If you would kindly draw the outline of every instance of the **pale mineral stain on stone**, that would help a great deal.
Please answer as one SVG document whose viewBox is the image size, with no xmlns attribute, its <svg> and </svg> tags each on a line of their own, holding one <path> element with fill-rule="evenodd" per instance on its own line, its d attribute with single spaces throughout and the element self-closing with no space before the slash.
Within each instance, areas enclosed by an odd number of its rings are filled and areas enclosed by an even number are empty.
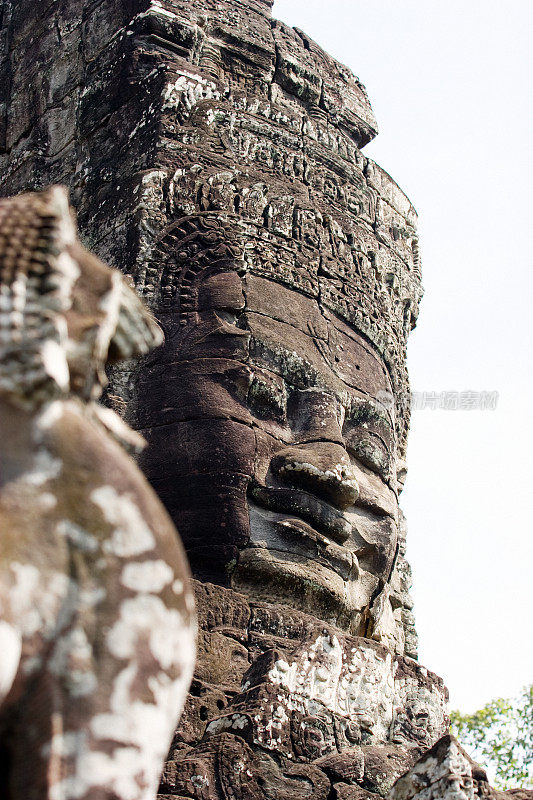
<svg viewBox="0 0 533 800">
<path fill-rule="evenodd" d="M 46 340 L 41 348 L 41 355 L 44 367 L 46 372 L 57 384 L 63 390 L 67 389 L 69 382 L 69 372 L 65 350 L 59 343 L 51 340 Z"/>
<path fill-rule="evenodd" d="M 57 504 L 57 499 L 55 495 L 49 492 L 41 492 L 38 497 L 38 502 L 41 507 L 44 511 L 53 509 Z"/>
<path fill-rule="evenodd" d="M 37 442 L 42 437 L 42 433 L 48 430 L 60 421 L 65 411 L 65 404 L 58 400 L 54 400 L 53 402 L 47 403 L 41 411 L 36 415 L 35 426 L 37 437 L 36 435 Z"/>
<path fill-rule="evenodd" d="M 93 490 L 90 496 L 91 501 L 100 508 L 106 521 L 114 527 L 111 537 L 104 545 L 104 549 L 121 558 L 127 558 L 137 556 L 154 549 L 155 545 L 155 536 L 144 520 L 138 507 L 132 499 L 126 495 L 120 494 L 110 485 Z"/>
<path fill-rule="evenodd" d="M 134 591 L 142 593 L 151 593 L 158 594 L 169 584 L 174 580 L 174 573 L 171 567 L 167 563 L 160 559 L 156 560 L 141 562 L 133 562 L 124 566 L 121 575 L 121 581 L 124 586 Z"/>
<path fill-rule="evenodd" d="M 75 546 L 84 552 L 96 552 L 99 546 L 98 541 L 95 536 L 89 533 L 80 526 L 69 520 L 61 520 L 57 526 L 57 532 L 66 538 Z"/>
<path fill-rule="evenodd" d="M 1 396 L 2 418 L 23 411 L 24 443 L 29 449 L 30 468 L 17 475 L 20 454 L 8 435 L 6 451 L 16 477 L 0 495 L 0 515 L 15 508 L 21 532 L 21 556 L 6 563 L 1 597 L 0 648 L 3 654 L 0 672 L 0 694 L 3 699 L 17 677 L 22 678 L 21 713 L 32 711 L 31 725 L 10 727 L 14 758 L 31 760 L 31 771 L 14 766 L 14 798 L 44 793 L 49 800 L 82 800 L 87 794 L 133 800 L 153 800 L 164 758 L 192 675 L 195 648 L 194 625 L 189 614 L 171 606 L 180 602 L 168 592 L 169 608 L 155 595 L 176 580 L 188 596 L 186 565 L 178 546 L 172 551 L 165 539 L 169 564 L 158 557 L 159 529 L 173 533 L 163 509 L 138 472 L 130 494 L 117 491 L 113 484 L 100 486 L 89 457 L 82 465 L 75 457 L 62 462 L 55 454 L 71 431 L 64 414 L 93 439 L 94 451 L 106 458 L 110 476 L 135 478 L 135 465 L 109 455 L 101 438 L 116 426 L 112 411 L 98 415 L 84 397 L 98 397 L 111 339 L 118 358 L 143 354 L 162 341 L 161 331 L 123 277 L 88 255 L 78 243 L 65 189 L 56 189 L 0 201 L 0 394 L 10 392 L 8 402 Z M 74 283 L 83 271 L 83 309 L 76 307 Z M 153 551 L 150 561 L 123 563 L 122 584 L 115 559 L 134 559 Z M 145 502 L 151 507 L 153 531 L 141 512 Z M 61 518 L 60 504 L 72 509 L 73 518 Z M 46 746 L 39 746 L 51 730 L 53 736 Z M 133 591 L 133 607 L 123 600 Z M 84 496 L 85 485 L 99 488 Z M 56 20 L 59 40 L 64 30 Z M 7 367 L 2 359 L 7 344 Z M 142 437 L 130 436 L 139 445 Z"/>
<path fill-rule="evenodd" d="M 56 478 L 60 475 L 63 465 L 61 459 L 53 457 L 46 449 L 42 448 L 35 454 L 31 470 L 24 475 L 23 481 L 30 485 L 38 487 Z"/>
<path fill-rule="evenodd" d="M 119 47 L 127 26 L 132 54 L 148 43 L 156 70 L 142 72 L 143 103 L 123 106 L 104 120 L 93 97 L 105 90 L 107 77 L 97 68 L 82 90 L 89 125 L 101 130 L 109 145 L 93 163 L 82 151 L 77 111 L 62 132 L 66 164 L 82 152 L 77 177 L 87 234 L 121 261 L 120 266 L 137 278 L 159 314 L 159 290 L 167 290 L 172 302 L 171 329 L 182 297 L 176 288 L 196 257 L 191 249 L 177 265 L 185 237 L 175 227 L 161 249 L 169 247 L 167 265 L 153 243 L 165 225 L 187 214 L 195 237 L 207 220 L 220 246 L 208 268 L 238 260 L 229 251 L 237 244 L 228 220 L 237 220 L 247 246 L 238 259 L 251 274 L 255 271 L 294 289 L 293 296 L 319 297 L 317 302 L 363 335 L 386 360 L 394 381 L 394 397 L 405 397 L 404 345 L 421 294 L 413 207 L 392 180 L 359 150 L 376 132 L 371 108 L 357 79 L 302 34 L 269 19 L 268 0 L 228 2 L 228 14 L 209 13 L 201 20 L 190 14 L 190 5 L 153 0 L 145 12 L 116 24 L 104 1 L 95 31 L 92 13 L 80 14 L 82 40 L 93 57 L 105 52 L 119 104 L 135 90 L 137 63 Z M 233 654 L 240 651 L 257 667 L 257 634 L 273 638 L 282 655 L 274 668 L 265 667 L 258 700 L 231 695 L 231 702 L 244 702 L 255 736 L 251 796 L 326 797 L 360 792 L 353 786 L 334 787 L 316 760 L 324 733 L 338 738 L 338 750 L 351 746 L 343 736 L 345 723 L 355 720 L 376 747 L 395 742 L 391 715 L 404 736 L 406 718 L 430 706 L 436 723 L 428 732 L 430 740 L 444 732 L 443 688 L 436 678 L 401 660 L 403 641 L 383 635 L 379 616 L 372 635 L 383 640 L 390 652 L 357 639 L 320 635 L 322 611 L 306 600 L 300 611 L 284 605 L 267 581 L 259 598 L 263 606 L 279 603 L 269 622 L 256 628 L 241 619 L 259 612 L 234 592 L 211 593 L 203 602 L 206 640 L 224 644 L 230 653 L 216 690 L 241 679 Z M 142 659 L 171 660 L 161 641 L 178 619 L 170 619 L 149 591 L 157 592 L 163 571 L 145 567 L 136 586 L 126 569 L 116 577 L 119 592 L 148 596 L 142 604 L 122 605 L 105 641 L 125 659 L 111 690 L 114 707 L 91 723 L 106 737 L 122 730 L 124 740 L 104 753 L 89 750 L 84 739 L 57 741 L 57 752 L 77 756 L 76 772 L 52 790 L 51 800 L 78 800 L 87 792 L 114 791 L 123 800 L 146 800 L 156 795 L 157 776 L 143 789 L 139 781 L 155 775 L 155 749 L 135 729 L 151 719 L 150 703 L 135 698 L 133 688 Z M 247 792 L 238 781 L 246 763 L 243 741 L 224 733 L 239 755 L 202 744 L 201 758 L 186 771 L 176 764 L 177 778 L 190 781 L 197 796 L 223 793 L 241 800 Z M 153 530 L 133 535 L 139 510 L 133 500 L 118 511 L 117 498 L 104 489 L 98 507 L 111 527 L 108 553 L 124 558 L 159 560 L 149 547 Z M 280 371 L 291 369 L 305 386 L 318 386 L 321 377 L 290 335 L 269 364 Z M 311 455 L 302 459 L 303 473 L 321 485 L 352 480 L 335 459 L 319 473 Z M 171 707 L 181 682 L 161 673 L 147 679 L 156 704 Z M 459 797 L 456 771 L 448 786 L 428 787 L 438 765 L 435 759 L 420 768 L 426 797 Z M 1 159 L 6 167 L 7 187 L 21 179 L 19 138 Z M 62 45 L 51 37 L 53 51 L 32 29 L 30 43 L 47 63 L 63 56 Z M 116 119 L 131 148 L 131 162 L 113 158 Z M 13 97 L 25 97 L 26 70 L 12 63 Z M 49 180 L 46 153 L 38 150 L 32 166 L 38 179 Z M 26 287 L 23 279 L 17 284 L 13 321 L 20 324 Z M 388 623 L 410 629 L 409 655 L 415 653 L 412 616 L 397 616 Z M 125 211 L 123 188 L 131 185 L 133 164 L 137 209 Z M 270 768 L 263 769 L 257 740 L 277 749 Z M 409 610 L 408 589 L 398 583 L 394 598 L 402 612 Z M 95 175 L 105 176 L 101 190 L 88 197 L 82 186 Z M 158 150 L 163 159 L 144 160 L 146 170 L 139 179 L 136 147 L 140 155 Z M 403 447 L 409 415 L 402 410 L 394 432 Z M 116 44 L 125 65 L 126 84 L 112 67 Z M 108 190 L 113 192 L 113 219 L 101 218 Z M 257 208 L 248 211 L 249 186 L 259 186 Z M 178 579 L 172 587 L 190 605 L 191 595 Z M 17 114 L 9 114 L 8 139 L 17 133 Z M 78 54 L 77 48 L 67 80 L 78 79 Z M 178 44 L 179 58 L 172 51 L 174 31 L 187 31 Z M 134 255 L 124 244 L 132 233 L 140 241 Z M 285 758 L 297 760 L 297 780 L 286 768 Z M 18 19 L 4 18 L 24 42 Z M 63 258 L 63 289 L 73 264 Z M 330 340 L 310 329 L 311 345 Z M 64 241 L 74 241 L 71 222 L 65 222 Z M 344 352 L 337 371 L 350 367 L 349 353 Z M 321 418 L 315 427 L 328 438 L 326 420 Z M 56 5 L 45 19 L 54 31 Z M 399 664 L 411 677 L 394 680 Z M 236 321 L 231 309 L 218 314 L 228 322 Z M 157 397 L 153 404 L 156 424 L 162 411 Z M 52 353 L 43 359 L 60 375 Z M 191 762 L 204 727 L 195 734 Z M 344 605 L 350 609 L 348 586 L 344 588 Z M 403 739 L 410 746 L 414 742 L 410 728 Z M 302 471 L 293 469 L 289 479 L 301 479 Z M 288 403 L 278 402 L 276 410 L 286 413 Z M 368 633 L 358 622 L 350 632 Z M 128 402 L 130 389 L 117 382 Z M 52 86 L 62 86 L 56 69 Z M 223 531 L 212 525 L 213 541 Z M 111 320 L 112 309 L 99 309 Z M 154 94 L 149 81 L 158 76 Z M 186 725 L 199 722 L 191 713 Z M 199 256 L 212 258 L 208 247 Z M 331 410 L 324 400 L 321 415 Z M 433 687 L 425 695 L 425 680 Z M 126 717 L 114 719 L 122 708 Z"/>
<path fill-rule="evenodd" d="M 1 655 L 0 664 L 0 700 L 2 701 L 10 690 L 18 670 L 22 651 L 22 638 L 19 631 L 14 627 L 5 621 L 0 620 L 0 651 Z"/>
<path fill-rule="evenodd" d="M 151 653 L 159 662 L 162 668 L 167 669 L 172 665 L 180 662 L 180 643 L 187 630 L 182 617 L 177 610 L 168 608 L 160 598 L 153 595 L 141 594 L 136 597 L 124 600 L 121 605 L 118 619 L 107 634 L 106 641 L 110 651 L 117 658 L 132 658 L 136 656 L 139 638 L 147 639 Z"/>
</svg>

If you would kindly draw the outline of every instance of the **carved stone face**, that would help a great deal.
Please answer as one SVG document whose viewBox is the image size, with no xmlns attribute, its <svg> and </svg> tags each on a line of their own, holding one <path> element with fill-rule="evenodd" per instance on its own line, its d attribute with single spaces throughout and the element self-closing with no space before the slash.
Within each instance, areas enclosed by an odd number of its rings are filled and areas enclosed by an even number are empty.
<svg viewBox="0 0 533 800">
<path fill-rule="evenodd" d="M 179 527 L 195 571 L 204 578 L 225 582 L 256 598 L 285 602 L 363 634 L 368 607 L 390 576 L 396 551 L 398 509 L 395 478 L 395 445 L 393 412 L 379 403 L 381 394 L 392 391 L 387 369 L 370 344 L 364 338 L 313 300 L 271 281 L 248 274 L 244 280 L 229 271 L 206 279 L 200 290 L 196 320 L 179 329 L 171 318 L 163 321 L 167 329 L 167 345 L 145 377 L 144 407 L 140 413 L 150 445 L 143 464 Z"/>
</svg>

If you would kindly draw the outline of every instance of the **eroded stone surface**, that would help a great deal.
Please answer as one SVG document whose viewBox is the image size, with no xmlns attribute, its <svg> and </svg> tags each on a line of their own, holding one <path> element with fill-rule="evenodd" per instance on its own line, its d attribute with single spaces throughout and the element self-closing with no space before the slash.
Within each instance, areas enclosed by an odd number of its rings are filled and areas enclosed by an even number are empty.
<svg viewBox="0 0 533 800">
<path fill-rule="evenodd" d="M 218 754 L 236 749 L 248 781 L 246 791 L 253 797 L 270 797 L 275 788 L 285 796 L 328 797 L 333 783 L 351 788 L 385 797 L 394 783 L 447 729 L 446 692 L 441 680 L 408 657 L 395 655 L 382 644 L 360 637 L 352 637 L 314 617 L 285 605 L 250 601 L 245 595 L 213 584 L 194 582 L 201 631 L 195 680 L 172 746 L 161 790 L 189 798 L 224 797 L 224 763 Z M 290 776 L 300 776 L 295 786 Z"/>
<path fill-rule="evenodd" d="M 60 178 L 71 184 L 84 235 L 102 255 L 132 276 L 166 331 L 166 346 L 140 372 L 115 374 L 109 399 L 150 442 L 142 465 L 181 531 L 196 574 L 267 600 L 273 596 L 305 611 L 311 604 L 319 617 L 353 634 L 372 637 L 399 653 L 417 654 L 397 496 L 401 487 L 408 414 L 405 342 L 416 317 L 421 290 L 414 208 L 390 177 L 363 155 L 360 148 L 377 132 L 372 111 L 362 83 L 303 33 L 271 19 L 271 2 L 152 1 L 56 3 L 33 12 L 30 3 L 3 1 L 3 58 L 6 134 L 0 165 L 6 192 Z M 35 71 L 36 62 L 54 76 L 49 81 Z M 29 102 L 29 84 L 39 102 Z"/>
<path fill-rule="evenodd" d="M 429 800 L 462 800 L 487 797 L 496 800 L 504 800 L 504 798 L 520 797 L 524 800 L 533 797 L 533 790 L 513 790 L 502 792 L 492 789 L 489 785 L 485 771 L 470 758 L 452 735 L 446 735 L 440 740 L 414 764 L 412 768 L 395 783 L 389 795 L 390 800 L 412 800 L 417 797 Z"/>
<path fill-rule="evenodd" d="M 139 369 L 113 374 L 109 401 L 150 443 L 140 462 L 181 531 L 196 577 L 209 582 L 199 586 L 200 654 L 193 686 L 163 779 L 163 791 L 184 796 L 328 797 L 333 782 L 384 793 L 378 778 L 380 758 L 411 765 L 414 749 L 428 746 L 445 731 L 444 688 L 409 659 L 417 656 L 403 520 L 397 503 L 403 480 L 408 413 L 405 345 L 421 296 L 415 209 L 390 177 L 363 155 L 360 148 L 376 134 L 376 124 L 364 89 L 358 80 L 303 33 L 271 19 L 270 1 L 83 1 L 46 5 L 33 18 L 35 36 L 29 31 L 30 3 L 4 3 L 5 142 L 0 164 L 6 192 L 59 179 L 71 185 L 84 235 L 100 255 L 131 275 L 164 329 L 165 345 Z M 165 580 L 154 565 L 140 575 L 125 575 L 125 582 Z M 34 68 L 36 62 L 55 66 L 50 86 Z M 40 102 L 29 102 L 28 75 L 31 87 Z"/>
</svg>

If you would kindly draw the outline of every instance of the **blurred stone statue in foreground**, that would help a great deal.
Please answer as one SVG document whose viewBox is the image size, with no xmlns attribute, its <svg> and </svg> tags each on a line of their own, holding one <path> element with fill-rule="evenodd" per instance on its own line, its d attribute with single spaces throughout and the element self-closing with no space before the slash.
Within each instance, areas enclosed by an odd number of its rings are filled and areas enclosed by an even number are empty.
<svg viewBox="0 0 533 800">
<path fill-rule="evenodd" d="M 105 265 L 80 246 L 64 188 L 57 187 L 0 201 L 0 701 L 0 796 L 12 800 L 75 800 L 94 799 L 147 800 L 155 798 L 161 767 L 188 689 L 194 661 L 195 637 L 194 607 L 187 564 L 174 527 L 158 499 L 120 443 L 138 447 L 143 441 L 110 411 L 95 405 L 102 389 L 105 362 L 143 355 L 162 341 L 160 330 L 121 274 Z"/>
</svg>

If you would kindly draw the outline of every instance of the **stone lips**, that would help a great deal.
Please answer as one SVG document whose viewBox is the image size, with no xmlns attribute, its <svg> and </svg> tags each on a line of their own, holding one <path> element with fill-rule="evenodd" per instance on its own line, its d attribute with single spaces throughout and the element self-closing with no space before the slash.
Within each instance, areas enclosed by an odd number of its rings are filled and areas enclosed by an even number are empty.
<svg viewBox="0 0 533 800">
<path fill-rule="evenodd" d="M 184 327 L 170 311 L 162 319 L 167 345 L 146 365 L 139 382 L 136 421 L 151 443 L 140 461 L 181 530 L 196 576 L 268 598 L 273 595 L 304 610 L 312 603 L 317 615 L 354 634 L 371 636 L 373 628 L 390 641 L 391 648 L 403 652 L 409 601 L 407 587 L 398 581 L 395 568 L 398 542 L 395 438 L 391 411 L 378 414 L 373 399 L 382 390 L 391 391 L 387 370 L 371 346 L 340 320 L 319 307 L 316 300 L 248 272 L 241 281 L 235 270 L 205 277 L 198 285 L 196 322 L 187 319 Z M 392 580 L 395 591 L 386 597 L 382 592 Z M 409 634 L 408 653 L 414 653 L 414 640 Z"/>
<path fill-rule="evenodd" d="M 396 445 L 403 456 L 409 419 L 405 343 L 416 317 L 421 293 L 415 210 L 390 177 L 359 151 L 377 131 L 366 93 L 357 79 L 302 33 L 271 20 L 265 3 L 157 3 L 132 21 L 130 43 L 151 64 L 150 81 L 159 81 L 150 124 L 159 125 L 151 167 L 138 176 L 136 186 L 136 229 L 130 241 L 136 245 L 135 281 L 165 329 L 167 347 L 143 374 L 137 387 L 114 385 L 127 401 L 129 415 L 153 443 L 142 462 L 185 534 L 198 576 L 226 582 L 229 575 L 203 571 L 200 563 L 217 561 L 228 571 L 249 535 L 243 499 L 253 446 L 254 420 L 234 425 L 235 407 L 225 396 L 245 391 L 237 378 L 228 393 L 230 374 L 217 376 L 196 400 L 206 417 L 231 417 L 214 446 L 220 469 L 218 477 L 207 475 L 203 455 L 192 465 L 198 440 L 215 434 L 215 422 L 186 422 L 185 414 L 199 415 L 187 393 L 177 386 L 174 398 L 167 387 L 178 373 L 186 378 L 187 366 L 177 369 L 179 359 L 203 361 L 228 355 L 226 347 L 244 348 L 244 331 L 240 332 L 239 309 L 217 306 L 212 329 L 204 327 L 206 350 L 187 350 L 198 321 L 209 313 L 202 300 L 202 288 L 219 273 L 258 278 L 281 285 L 315 301 L 325 313 L 331 312 L 361 333 L 385 361 L 397 403 L 394 425 Z M 187 469 L 171 444 L 180 429 L 188 434 L 191 457 Z M 222 317 L 226 324 L 230 316 L 237 325 L 234 338 L 211 335 Z M 229 459 L 238 450 L 243 457 L 237 471 Z M 223 480 L 225 484 L 215 502 L 213 485 Z M 197 495 L 210 507 L 199 514 Z M 316 336 L 308 349 L 323 344 Z"/>
</svg>

